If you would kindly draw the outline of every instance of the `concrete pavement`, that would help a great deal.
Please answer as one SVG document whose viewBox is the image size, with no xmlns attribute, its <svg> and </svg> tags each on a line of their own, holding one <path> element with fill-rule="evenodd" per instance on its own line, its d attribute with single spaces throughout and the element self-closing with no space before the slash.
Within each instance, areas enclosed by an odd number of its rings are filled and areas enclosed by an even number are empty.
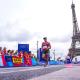
<svg viewBox="0 0 80 80">
<path fill-rule="evenodd" d="M 66 68 L 62 69 L 58 71 L 47 74 L 31 79 L 27 79 L 30 80 L 80 80 L 80 66 L 79 65 L 75 66 L 77 65 L 65 65 Z"/>
<path fill-rule="evenodd" d="M 60 70 L 64 68 L 64 65 L 48 65 L 47 67 L 41 66 L 25 67 L 19 67 L 5 68 L 0 68 L 0 80 L 24 80 L 29 79 L 40 76 L 46 74 Z"/>
</svg>

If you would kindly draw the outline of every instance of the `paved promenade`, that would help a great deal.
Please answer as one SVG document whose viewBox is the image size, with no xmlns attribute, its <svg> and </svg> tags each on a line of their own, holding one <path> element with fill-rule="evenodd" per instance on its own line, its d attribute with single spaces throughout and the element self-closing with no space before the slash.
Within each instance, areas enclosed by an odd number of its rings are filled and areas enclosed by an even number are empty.
<svg viewBox="0 0 80 80">
<path fill-rule="evenodd" d="M 31 79 L 27 79 L 30 80 L 80 80 L 80 65 L 65 65 L 65 68 L 58 71 L 47 74 Z"/>
<path fill-rule="evenodd" d="M 60 70 L 64 68 L 64 66 L 62 65 L 50 65 L 46 67 L 40 66 L 26 67 L 19 67 L 5 68 L 0 68 L 0 80 L 26 80 L 27 78 L 27 80 L 32 78 L 40 76 L 46 74 Z"/>
</svg>

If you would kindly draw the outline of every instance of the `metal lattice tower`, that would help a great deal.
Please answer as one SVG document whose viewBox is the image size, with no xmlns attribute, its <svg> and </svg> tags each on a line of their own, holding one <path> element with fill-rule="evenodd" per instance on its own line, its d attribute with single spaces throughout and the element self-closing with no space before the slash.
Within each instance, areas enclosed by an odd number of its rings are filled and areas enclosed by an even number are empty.
<svg viewBox="0 0 80 80">
<path fill-rule="evenodd" d="M 77 21 L 75 9 L 75 3 L 74 5 L 73 0 L 71 6 L 72 11 L 72 15 L 73 25 L 73 34 L 72 39 L 71 48 L 69 50 L 69 54 L 68 54 L 73 60 L 73 56 L 74 57 L 78 55 L 80 55 L 80 47 L 77 48 L 76 45 L 79 44 L 80 44 L 80 33 Z"/>
</svg>

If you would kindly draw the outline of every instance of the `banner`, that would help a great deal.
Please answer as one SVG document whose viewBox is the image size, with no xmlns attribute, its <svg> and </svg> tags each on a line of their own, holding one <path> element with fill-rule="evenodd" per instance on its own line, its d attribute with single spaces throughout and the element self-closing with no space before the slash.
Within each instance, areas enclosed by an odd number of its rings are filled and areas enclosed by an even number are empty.
<svg viewBox="0 0 80 80">
<path fill-rule="evenodd" d="M 29 44 L 18 44 L 18 52 L 22 51 L 24 52 L 26 52 L 24 51 L 29 52 Z"/>
<path fill-rule="evenodd" d="M 11 67 L 12 65 L 13 67 L 12 56 L 5 56 L 5 58 L 7 66 Z"/>
<path fill-rule="evenodd" d="M 45 62 L 44 61 L 44 59 L 42 57 L 42 53 L 43 53 L 41 49 L 41 47 L 38 51 L 37 57 L 39 61 Z"/>
<path fill-rule="evenodd" d="M 24 64 L 28 66 L 32 66 L 32 62 L 31 58 L 29 54 L 24 54 Z"/>
<path fill-rule="evenodd" d="M 13 65 L 16 66 L 22 66 L 23 62 L 23 61 L 22 57 L 14 56 L 12 56 Z"/>
</svg>

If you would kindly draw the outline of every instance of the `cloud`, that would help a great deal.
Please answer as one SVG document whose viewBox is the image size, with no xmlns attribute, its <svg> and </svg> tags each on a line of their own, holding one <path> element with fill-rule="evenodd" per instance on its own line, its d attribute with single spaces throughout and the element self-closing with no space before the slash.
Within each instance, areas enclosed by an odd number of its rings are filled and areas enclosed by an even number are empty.
<svg viewBox="0 0 80 80">
<path fill-rule="evenodd" d="M 32 37 L 32 35 L 28 32 L 30 31 L 25 31 L 27 30 L 23 31 L 20 31 L 18 34 L 17 32 L 15 36 L 9 35 L 5 36 L 8 38 L 5 38 L 9 41 L 27 41 L 31 39 Z"/>
<path fill-rule="evenodd" d="M 0 26 L 1 30 L 0 28 L 0 41 L 27 41 L 31 39 L 31 38 L 35 35 L 29 32 L 29 31 L 24 28 L 20 28 L 19 25 L 20 24 L 8 24 L 5 26 Z"/>
<path fill-rule="evenodd" d="M 60 36 L 54 37 L 50 39 L 52 42 L 57 42 L 61 43 L 70 42 L 71 40 L 72 34 L 70 33 L 68 34 L 63 35 L 65 36 Z"/>
</svg>

